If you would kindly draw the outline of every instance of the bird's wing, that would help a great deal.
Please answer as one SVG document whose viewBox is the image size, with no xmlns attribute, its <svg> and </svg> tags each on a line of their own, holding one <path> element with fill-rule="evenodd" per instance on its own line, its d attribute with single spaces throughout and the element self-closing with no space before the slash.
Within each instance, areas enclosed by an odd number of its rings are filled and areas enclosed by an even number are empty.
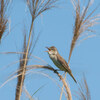
<svg viewBox="0 0 100 100">
<path fill-rule="evenodd" d="M 70 68 L 68 64 L 65 60 L 66 59 L 62 58 L 59 54 L 57 57 L 57 59 L 62 66 L 67 70 L 64 71 L 67 71 L 68 73 L 72 73 L 71 72 Z"/>
<path fill-rule="evenodd" d="M 66 59 L 62 58 L 58 53 L 57 58 L 57 59 L 62 66 L 64 67 L 65 71 L 69 73 L 76 83 L 77 83 L 77 82 L 72 73 L 68 64 L 65 60 Z"/>
<path fill-rule="evenodd" d="M 57 59 L 62 66 L 64 67 L 65 71 L 69 73 L 76 83 L 77 83 L 77 82 L 72 73 L 68 64 L 65 60 L 66 59 L 62 58 L 58 53 L 57 58 Z"/>
</svg>

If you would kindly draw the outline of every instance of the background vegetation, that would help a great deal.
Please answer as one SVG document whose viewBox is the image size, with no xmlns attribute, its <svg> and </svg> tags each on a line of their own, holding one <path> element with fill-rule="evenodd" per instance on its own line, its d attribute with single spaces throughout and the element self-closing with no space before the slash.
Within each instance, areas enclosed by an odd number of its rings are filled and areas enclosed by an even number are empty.
<svg viewBox="0 0 100 100">
<path fill-rule="evenodd" d="M 1 40 L 0 49 L 0 58 L 1 62 L 0 63 L 0 97 L 2 100 L 2 94 L 7 96 L 3 98 L 10 100 L 14 100 L 12 99 L 19 100 L 25 99 L 32 100 L 37 100 L 41 99 L 47 100 L 51 99 L 58 100 L 70 100 L 74 99 L 79 100 L 91 100 L 91 97 L 89 89 L 86 78 L 83 74 L 84 70 L 80 71 L 75 71 L 81 73 L 81 75 L 78 74 L 77 80 L 77 84 L 73 82 L 67 74 L 67 72 L 64 76 L 62 71 L 55 71 L 56 67 L 51 62 L 47 60 L 45 51 L 45 46 L 49 46 L 56 45 L 56 41 L 59 46 L 59 50 L 65 50 L 70 51 L 63 54 L 68 59 L 68 63 L 71 67 L 70 63 L 74 60 L 71 60 L 73 54 L 75 55 L 74 48 L 83 41 L 95 36 L 99 37 L 95 30 L 94 26 L 99 23 L 100 15 L 98 14 L 99 4 L 92 8 L 93 0 L 84 1 L 80 0 L 73 0 L 69 1 L 63 0 L 64 1 L 58 0 L 23 0 L 19 1 L 9 0 L 0 0 L 0 42 Z M 54 21 L 58 17 L 59 25 Z M 47 26 L 51 26 L 45 29 L 44 24 L 45 22 Z M 66 17 L 72 17 L 72 20 L 70 20 Z M 54 88 L 59 88 L 59 92 L 54 90 L 56 90 L 58 90 Z M 55 17 L 55 19 L 48 19 L 52 17 Z M 88 45 L 94 45 L 92 42 Z M 82 81 L 78 80 L 82 77 Z M 60 27 L 60 34 L 59 31 L 58 27 Z M 89 56 L 90 59 L 94 56 Z M 72 11 L 69 9 L 73 7 Z M 67 16 L 63 15 L 67 13 Z M 68 27 L 69 25 L 73 28 Z M 51 39 L 48 41 L 49 37 Z M 82 51 L 77 51 L 78 53 Z M 80 60 L 77 62 L 80 63 Z M 50 25 L 50 21 L 52 24 Z M 54 32 L 54 30 L 58 30 Z M 61 12 L 66 11 L 63 13 Z M 74 57 L 76 58 L 79 56 Z M 68 37 L 71 36 L 71 38 Z M 38 41 L 41 40 L 41 42 Z M 67 39 L 67 44 L 66 42 Z"/>
</svg>

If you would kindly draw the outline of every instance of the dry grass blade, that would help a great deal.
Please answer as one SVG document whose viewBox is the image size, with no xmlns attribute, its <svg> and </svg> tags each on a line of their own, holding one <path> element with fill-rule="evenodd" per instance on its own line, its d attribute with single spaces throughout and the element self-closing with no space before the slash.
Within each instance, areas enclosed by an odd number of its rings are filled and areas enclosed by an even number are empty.
<svg viewBox="0 0 100 100">
<path fill-rule="evenodd" d="M 66 90 L 67 95 L 67 99 L 70 100 L 72 100 L 72 98 L 71 94 L 70 89 L 65 80 L 54 68 L 49 65 L 48 66 L 40 65 L 31 65 L 27 67 L 29 69 L 36 68 L 34 67 L 38 68 L 42 68 L 47 69 L 54 72 L 59 78 L 62 82 Z"/>
<path fill-rule="evenodd" d="M 24 86 L 23 90 L 28 98 L 30 99 L 28 100 L 34 100 L 32 96 L 30 95 L 25 86 Z"/>
<path fill-rule="evenodd" d="M 82 83 L 79 83 L 79 87 L 77 92 L 76 93 L 76 97 L 80 100 L 91 100 L 91 97 L 89 89 L 87 83 L 86 78 L 84 76 L 83 81 Z"/>
<path fill-rule="evenodd" d="M 31 57 L 36 59 L 40 61 L 41 63 L 46 64 L 47 64 L 44 60 L 39 57 L 35 56 L 31 54 L 32 55 L 28 54 L 28 56 L 32 56 Z M 26 54 L 23 52 L 0 52 L 0 54 Z M 33 47 L 35 45 L 34 43 Z M 37 40 L 36 39 L 36 41 L 37 41 Z M 36 43 L 36 42 L 35 41 L 35 43 Z M 33 48 L 32 49 L 33 51 Z M 32 54 L 32 51 L 31 52 Z M 28 60 L 29 60 L 29 59 L 28 58 Z M 20 61 L 20 60 L 19 59 L 19 61 Z"/>
<path fill-rule="evenodd" d="M 0 0 L 0 41 L 7 27 L 8 20 L 7 19 L 5 14 L 6 12 L 9 1 L 10 0 Z"/>
<path fill-rule="evenodd" d="M 40 72 L 35 71 L 37 72 L 33 71 L 31 71 L 28 73 L 38 74 L 42 75 L 53 81 L 61 90 L 61 87 L 57 82 L 56 80 L 46 73 L 39 71 Z M 64 93 L 67 99 L 67 96 L 65 91 L 64 89 Z M 31 68 L 34 69 L 34 68 L 35 67 Z M 29 67 L 28 65 L 27 67 Z"/>
<path fill-rule="evenodd" d="M 57 76 L 61 79 L 63 84 L 64 84 L 65 90 L 66 88 L 67 93 L 65 91 L 64 92 L 65 96 L 67 97 L 67 96 L 67 94 L 69 94 L 71 93 L 69 93 L 70 91 L 70 90 L 67 84 L 63 77 L 52 67 L 48 65 L 49 66 L 39 65 L 29 65 L 31 66 L 26 66 L 25 70 L 28 71 L 32 69 L 42 68 L 52 71 L 56 74 L 57 74 Z M 4 86 L 5 84 L 14 79 L 18 77 L 18 82 L 20 81 L 22 74 L 23 76 L 22 69 L 18 70 L 17 72 L 13 73 L 14 74 L 10 76 L 8 80 L 1 85 L 0 88 Z M 55 82 L 56 82 L 57 85 L 57 83 L 54 79 L 47 75 L 42 73 L 44 75 L 49 78 Z M 18 88 L 18 86 L 19 86 L 21 85 L 17 85 L 17 89 L 16 87 L 17 92 L 16 90 L 17 94 L 18 92 L 17 93 L 18 89 L 17 91 Z M 26 72 L 28 73 L 24 73 L 27 74 L 32 73 L 30 72 Z M 68 98 L 71 98 L 69 97 L 70 95 L 69 95 L 68 96 Z M 20 64 L 24 64 L 22 63 L 24 62 L 20 63 Z M 71 100 L 73 99 L 70 99 L 68 100 Z M 15 74 L 18 73 L 17 75 Z M 61 88 L 60 85 L 59 87 Z M 69 90 L 68 92 L 68 88 Z M 39 73 L 40 75 L 40 72 Z M 21 83 L 19 83 L 19 84 L 20 84 Z"/>
<path fill-rule="evenodd" d="M 75 9 L 76 14 L 75 17 L 76 15 L 75 19 L 74 32 L 73 30 L 74 35 L 73 33 L 73 39 L 72 39 L 70 51 L 69 56 L 69 61 L 67 62 L 70 62 L 70 57 L 71 59 L 72 52 L 78 39 L 79 39 L 80 35 L 84 34 L 84 32 L 93 32 L 89 30 L 91 29 L 88 29 L 92 27 L 96 24 L 97 24 L 97 21 L 100 20 L 100 15 L 98 15 L 91 17 L 92 15 L 98 7 L 98 5 L 92 12 L 91 11 L 89 15 L 87 15 L 89 8 L 91 4 L 91 0 L 88 0 L 88 3 L 86 7 L 84 9 L 84 6 L 81 12 L 81 8 L 82 8 L 80 5 L 80 0 L 76 1 L 77 0 L 71 0 L 73 5 Z"/>
<path fill-rule="evenodd" d="M 52 67 L 48 65 L 48 66 L 44 66 L 44 65 L 31 65 L 26 67 L 28 69 L 26 70 L 27 72 L 25 73 L 26 76 L 27 74 L 34 73 L 34 74 L 40 74 L 52 80 L 53 82 L 56 83 L 57 86 L 61 89 L 60 85 L 57 83 L 57 81 L 48 75 L 49 75 L 39 71 L 40 72 L 30 71 L 31 69 L 44 68 L 44 69 L 47 69 L 50 70 L 54 72 L 55 71 L 56 74 L 56 70 L 54 69 Z M 8 77 L 8 80 L 5 81 L 0 87 L 1 88 L 10 81 L 22 75 L 22 72 L 20 72 L 21 71 L 21 69 L 20 70 L 18 70 Z M 67 99 L 67 95 L 65 91 L 63 91 Z M 16 73 L 19 73 L 19 74 L 16 75 Z M 20 72 L 20 73 L 19 72 Z"/>
</svg>

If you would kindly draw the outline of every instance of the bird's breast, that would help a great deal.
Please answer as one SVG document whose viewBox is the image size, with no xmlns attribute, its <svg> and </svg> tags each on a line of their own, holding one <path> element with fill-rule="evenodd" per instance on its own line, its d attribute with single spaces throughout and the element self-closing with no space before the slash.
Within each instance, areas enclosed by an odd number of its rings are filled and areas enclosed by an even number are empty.
<svg viewBox="0 0 100 100">
<path fill-rule="evenodd" d="M 57 56 L 55 55 L 49 55 L 53 62 L 54 60 L 56 63 L 57 59 Z"/>
<path fill-rule="evenodd" d="M 64 68 L 63 67 L 57 59 L 57 56 L 53 55 L 50 55 L 50 57 L 53 62 L 59 69 L 64 70 Z"/>
</svg>

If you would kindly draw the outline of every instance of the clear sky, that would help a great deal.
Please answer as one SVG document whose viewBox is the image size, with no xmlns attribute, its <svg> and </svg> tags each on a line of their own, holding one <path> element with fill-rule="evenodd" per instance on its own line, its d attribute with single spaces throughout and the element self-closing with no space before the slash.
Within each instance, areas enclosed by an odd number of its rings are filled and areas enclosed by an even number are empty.
<svg viewBox="0 0 100 100">
<path fill-rule="evenodd" d="M 69 52 L 70 50 L 70 46 L 73 34 L 74 17 L 75 11 L 74 13 L 73 7 L 70 1 L 71 0 L 60 0 L 60 3 L 58 3 L 58 7 L 45 12 L 36 19 L 34 24 L 35 40 L 37 36 L 40 32 L 40 36 L 36 46 L 34 50 L 33 55 L 37 56 L 44 60 L 53 67 L 56 68 L 55 66 L 50 59 L 47 53 L 43 52 L 47 49 L 44 47 L 49 46 L 47 47 L 53 46 L 57 47 L 58 50 L 61 55 L 64 58 L 68 61 Z M 91 98 L 93 100 L 99 100 L 100 92 L 100 62 L 100 25 L 96 25 L 96 26 L 92 28 L 97 32 L 93 33 L 96 34 L 96 37 L 91 38 L 84 41 L 79 44 L 79 41 L 76 45 L 72 54 L 70 64 L 69 64 L 72 71 L 77 81 L 80 82 L 83 77 L 83 73 L 84 73 L 90 90 Z M 31 17 L 27 7 L 24 1 L 25 0 L 13 0 L 13 1 L 10 8 L 9 15 L 9 20 L 11 20 L 11 31 L 7 37 L 2 39 L 2 43 L 0 45 L 0 52 L 13 52 L 11 51 L 19 52 L 22 50 L 23 38 L 23 33 L 25 29 L 27 34 L 29 31 L 31 21 Z M 60 95 L 60 91 L 61 91 L 58 85 L 62 86 L 61 82 L 55 74 L 51 72 L 43 70 L 35 70 L 26 76 L 25 83 L 25 85 L 27 89 L 31 95 L 39 88 L 44 85 L 45 85 L 42 89 L 35 94 L 34 97 L 37 100 L 59 100 Z M 0 53 L 0 85 L 1 85 L 7 80 L 8 76 L 12 74 L 18 67 L 18 62 L 16 65 L 11 63 L 15 62 L 19 60 L 19 55 L 15 55 L 11 54 L 7 55 L 1 55 Z M 15 96 L 15 88 L 17 81 L 16 79 L 9 81 L 4 87 L 0 88 L 0 99 L 3 100 L 14 100 Z M 67 79 L 70 85 L 71 91 L 73 96 L 73 100 L 77 100 L 77 99 L 74 95 L 76 90 L 78 90 L 78 86 L 72 79 L 69 75 L 67 75 Z M 100 1 L 98 0 L 94 0 L 94 2 L 90 9 L 90 11 L 98 5 Z M 56 80 L 57 84 L 49 78 L 43 76 L 43 73 L 47 73 L 50 76 L 55 80 Z M 100 7 L 99 7 L 94 14 L 94 15 L 100 13 Z M 39 64 L 35 58 L 32 58 L 36 65 L 37 64 Z M 22 100 L 26 100 L 24 95 L 22 93 Z M 64 94 L 62 100 L 66 100 Z M 12 65 L 6 68 L 7 65 L 11 64 L 12 64 Z M 31 60 L 30 65 L 34 64 Z M 63 74 L 63 71 L 59 73 Z"/>
</svg>

